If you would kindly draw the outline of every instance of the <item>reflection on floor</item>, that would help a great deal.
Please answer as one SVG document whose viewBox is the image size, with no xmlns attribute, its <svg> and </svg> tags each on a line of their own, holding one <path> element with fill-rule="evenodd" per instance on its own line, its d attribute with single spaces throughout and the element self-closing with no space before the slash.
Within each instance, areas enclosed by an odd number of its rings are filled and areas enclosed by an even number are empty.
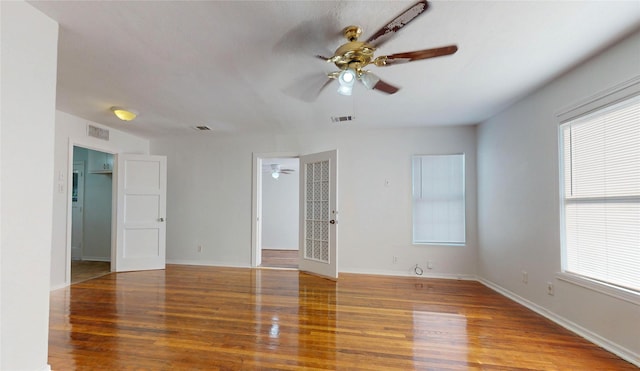
<svg viewBox="0 0 640 371">
<path fill-rule="evenodd" d="M 636 367 L 476 281 L 340 273 L 339 281 L 335 281 L 289 269 L 255 269 L 175 265 L 167 265 L 166 270 L 116 273 L 50 292 L 49 361 L 52 370 L 384 370 L 622 370 L 639 371 Z"/>
<path fill-rule="evenodd" d="M 285 268 L 298 269 L 298 250 L 278 250 L 262 249 L 262 262 L 261 267 L 280 268 Z"/>
<path fill-rule="evenodd" d="M 72 284 L 103 276 L 110 273 L 110 262 L 88 261 L 72 260 L 71 265 L 71 284 Z"/>
</svg>

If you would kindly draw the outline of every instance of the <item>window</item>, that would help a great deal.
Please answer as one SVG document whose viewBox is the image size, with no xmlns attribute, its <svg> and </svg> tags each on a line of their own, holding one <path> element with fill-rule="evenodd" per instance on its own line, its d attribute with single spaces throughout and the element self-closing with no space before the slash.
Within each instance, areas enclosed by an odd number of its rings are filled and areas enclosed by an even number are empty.
<svg viewBox="0 0 640 371">
<path fill-rule="evenodd" d="M 601 283 L 640 292 L 640 95 L 634 95 L 621 100 L 617 99 L 614 103 L 601 103 L 601 107 L 565 121 L 560 127 L 561 159 L 561 181 L 563 249 L 563 271 Z"/>
<path fill-rule="evenodd" d="M 413 174 L 413 244 L 422 244 L 465 245 L 465 189 L 464 166 L 464 154 L 455 154 L 453 155 L 425 155 L 413 156 L 412 162 Z"/>
</svg>

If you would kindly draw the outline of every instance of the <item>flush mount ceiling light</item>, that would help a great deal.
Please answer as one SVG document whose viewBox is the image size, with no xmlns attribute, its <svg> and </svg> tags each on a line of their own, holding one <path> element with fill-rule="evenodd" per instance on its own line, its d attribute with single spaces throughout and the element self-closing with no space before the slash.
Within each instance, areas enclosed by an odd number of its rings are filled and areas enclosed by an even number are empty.
<svg viewBox="0 0 640 371">
<path fill-rule="evenodd" d="M 111 106 L 111 110 L 120 120 L 127 121 L 131 121 L 137 117 L 138 113 L 137 111 L 129 109 L 125 109 L 120 107 L 114 107 L 116 106 L 112 107 Z"/>
</svg>

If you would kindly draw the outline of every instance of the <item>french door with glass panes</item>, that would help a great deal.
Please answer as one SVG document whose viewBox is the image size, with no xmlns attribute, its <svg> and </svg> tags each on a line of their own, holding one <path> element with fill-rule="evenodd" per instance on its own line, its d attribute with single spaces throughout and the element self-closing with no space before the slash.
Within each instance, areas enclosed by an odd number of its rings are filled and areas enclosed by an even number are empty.
<svg viewBox="0 0 640 371">
<path fill-rule="evenodd" d="M 337 150 L 307 155 L 300 157 L 300 233 L 299 266 L 300 270 L 334 279 L 338 278 L 337 259 L 337 236 L 338 222 L 337 199 Z"/>
</svg>

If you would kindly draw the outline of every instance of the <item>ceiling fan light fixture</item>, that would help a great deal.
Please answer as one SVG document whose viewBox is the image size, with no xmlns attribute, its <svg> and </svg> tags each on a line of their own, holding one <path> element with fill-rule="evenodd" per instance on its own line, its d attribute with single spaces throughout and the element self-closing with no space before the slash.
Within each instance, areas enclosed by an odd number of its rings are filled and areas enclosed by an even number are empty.
<svg viewBox="0 0 640 371">
<path fill-rule="evenodd" d="M 373 89 L 380 80 L 381 79 L 377 76 L 371 73 L 367 72 L 363 72 L 361 76 L 360 75 L 360 79 L 365 87 L 370 90 Z"/>
<path fill-rule="evenodd" d="M 338 93 L 342 95 L 349 96 L 352 94 L 352 90 L 356 79 L 356 72 L 352 69 L 346 69 L 339 73 L 338 80 L 340 86 L 338 89 Z"/>
<path fill-rule="evenodd" d="M 340 94 L 346 96 L 351 96 L 352 94 L 352 86 L 340 86 L 337 91 Z"/>
<path fill-rule="evenodd" d="M 112 107 L 111 106 L 111 110 L 120 120 L 125 121 L 131 121 L 137 117 L 138 113 L 137 111 L 129 109 L 125 109 L 120 107 L 114 107 L 116 106 Z"/>
<path fill-rule="evenodd" d="M 271 164 L 272 173 L 271 174 L 272 178 L 276 179 L 277 180 L 279 178 L 280 174 L 280 165 L 278 164 Z"/>
<path fill-rule="evenodd" d="M 339 80 L 341 85 L 353 85 L 356 75 L 355 71 L 351 69 L 346 69 L 341 72 L 339 76 Z"/>
</svg>

